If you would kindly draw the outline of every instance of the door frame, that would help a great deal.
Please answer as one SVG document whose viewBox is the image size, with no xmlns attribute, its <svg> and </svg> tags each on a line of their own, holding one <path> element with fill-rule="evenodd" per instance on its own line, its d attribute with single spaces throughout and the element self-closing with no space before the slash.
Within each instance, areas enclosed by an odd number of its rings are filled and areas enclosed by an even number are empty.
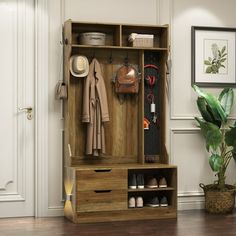
<svg viewBox="0 0 236 236">
<path fill-rule="evenodd" d="M 35 138 L 35 196 L 35 217 L 41 217 L 50 215 L 48 207 L 48 113 L 48 47 L 49 43 L 48 20 L 48 0 L 35 0 Z"/>
</svg>

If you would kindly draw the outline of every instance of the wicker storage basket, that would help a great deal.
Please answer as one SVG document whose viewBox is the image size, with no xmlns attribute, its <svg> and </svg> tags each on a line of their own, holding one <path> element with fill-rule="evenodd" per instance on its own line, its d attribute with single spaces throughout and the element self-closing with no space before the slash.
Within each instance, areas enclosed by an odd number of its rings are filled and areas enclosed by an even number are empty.
<svg viewBox="0 0 236 236">
<path fill-rule="evenodd" d="M 200 184 L 199 186 L 204 190 L 205 196 L 205 207 L 207 212 L 217 214 L 221 214 L 230 213 L 233 211 L 235 204 L 235 193 L 236 191 L 235 186 L 231 185 L 226 185 L 226 189 L 222 190 L 224 191 L 220 191 L 220 190 L 215 188 L 216 185 L 210 184 L 212 185 L 208 185 Z"/>
<path fill-rule="evenodd" d="M 154 45 L 153 41 L 154 39 L 154 35 L 142 34 L 138 34 L 132 33 L 129 37 L 128 39 L 130 46 L 135 47 L 153 47 Z"/>
</svg>

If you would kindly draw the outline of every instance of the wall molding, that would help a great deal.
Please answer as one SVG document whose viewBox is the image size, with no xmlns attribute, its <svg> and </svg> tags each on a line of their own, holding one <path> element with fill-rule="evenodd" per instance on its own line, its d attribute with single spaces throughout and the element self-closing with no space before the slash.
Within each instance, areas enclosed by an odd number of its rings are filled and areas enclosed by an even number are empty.
<svg viewBox="0 0 236 236">
<path fill-rule="evenodd" d="M 182 115 L 176 115 L 178 116 L 174 115 L 171 114 L 170 120 L 194 120 L 195 115 L 190 116 Z M 230 116 L 229 115 L 228 120 L 236 120 L 236 116 Z M 170 106 L 171 108 L 171 105 Z"/>
<path fill-rule="evenodd" d="M 169 137 L 170 135 L 170 163 L 174 163 L 174 161 L 172 153 L 174 153 L 173 146 L 174 148 L 173 142 L 174 144 L 173 138 L 174 140 L 173 136 L 176 134 L 191 134 L 198 133 L 200 132 L 200 128 L 170 128 Z"/>
<path fill-rule="evenodd" d="M 52 217 L 59 216 L 63 216 L 64 214 L 64 207 L 62 206 L 50 206 L 49 208 L 48 206 L 47 216 Z"/>
<path fill-rule="evenodd" d="M 5 194 L 1 194 L 0 198 L 0 202 L 21 202 L 25 201 L 25 198 L 19 194 L 17 193 L 7 193 Z"/>
<path fill-rule="evenodd" d="M 196 209 L 200 209 L 204 208 L 204 197 L 203 199 L 204 193 L 201 191 L 195 190 L 197 191 L 179 191 L 177 192 L 178 200 L 178 210 L 185 210 Z M 171 128 L 170 131 L 170 151 L 171 163 L 174 163 L 174 159 L 172 153 L 174 152 L 173 147 L 174 149 L 174 135 L 196 134 L 200 133 L 200 128 Z"/>
<path fill-rule="evenodd" d="M 178 197 L 178 210 L 186 210 L 199 209 L 203 209 L 204 207 L 205 202 L 204 197 Z"/>
<path fill-rule="evenodd" d="M 161 9 L 160 11 L 161 6 L 160 1 L 162 0 L 156 0 L 156 23 L 157 25 L 160 24 L 160 15 Z"/>
<path fill-rule="evenodd" d="M 35 78 L 36 83 L 35 88 L 35 151 L 35 214 L 36 217 L 48 216 L 48 114 L 48 48 L 48 40 L 49 36 L 48 27 L 48 0 L 35 0 L 35 39 L 36 43 L 35 48 Z"/>
<path fill-rule="evenodd" d="M 202 191 L 185 191 L 181 192 L 178 192 L 178 197 L 191 197 L 200 196 L 204 196 L 204 192 Z"/>
</svg>

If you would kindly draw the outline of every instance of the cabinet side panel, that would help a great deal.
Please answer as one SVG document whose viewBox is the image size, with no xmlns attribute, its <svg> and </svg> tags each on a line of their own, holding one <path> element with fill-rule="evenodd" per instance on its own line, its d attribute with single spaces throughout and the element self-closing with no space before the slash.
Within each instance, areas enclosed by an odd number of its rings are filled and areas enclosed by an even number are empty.
<svg viewBox="0 0 236 236">
<path fill-rule="evenodd" d="M 70 129 L 69 120 L 68 100 L 64 100 L 63 104 L 64 122 L 64 165 L 66 166 L 70 166 L 71 164 L 70 160 L 69 143 L 70 145 L 69 137 L 69 133 Z M 68 98 L 70 93 L 69 87 L 70 81 L 69 82 L 70 77 L 69 66 L 69 60 L 71 52 L 71 48 L 69 44 L 64 44 L 63 50 L 64 62 L 63 60 L 64 66 L 64 82 L 66 83 L 68 90 Z M 67 21 L 64 25 L 64 41 L 70 41 L 71 35 L 71 21 Z"/>
</svg>

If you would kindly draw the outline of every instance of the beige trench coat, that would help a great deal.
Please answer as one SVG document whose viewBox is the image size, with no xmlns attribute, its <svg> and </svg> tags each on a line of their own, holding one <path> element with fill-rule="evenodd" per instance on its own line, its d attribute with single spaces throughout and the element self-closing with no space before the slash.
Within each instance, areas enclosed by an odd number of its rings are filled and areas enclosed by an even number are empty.
<svg viewBox="0 0 236 236">
<path fill-rule="evenodd" d="M 100 65 L 97 59 L 93 59 L 89 67 L 89 73 L 87 77 L 84 82 L 83 93 L 83 103 L 82 122 L 88 123 L 87 126 L 86 149 L 85 154 L 97 156 L 101 153 L 105 153 L 105 140 L 104 127 L 103 122 L 109 121 L 108 105 L 107 98 L 106 90 L 104 80 L 102 76 L 101 69 Z"/>
</svg>

